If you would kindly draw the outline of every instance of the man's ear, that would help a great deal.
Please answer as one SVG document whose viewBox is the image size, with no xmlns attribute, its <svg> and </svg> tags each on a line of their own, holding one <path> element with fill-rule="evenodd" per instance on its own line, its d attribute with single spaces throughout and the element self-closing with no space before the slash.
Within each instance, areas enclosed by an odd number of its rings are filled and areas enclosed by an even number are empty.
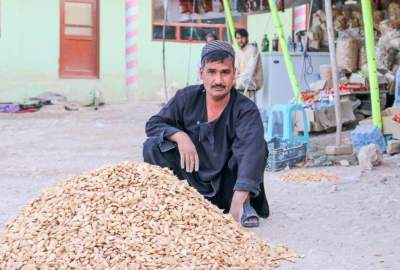
<svg viewBox="0 0 400 270">
<path fill-rule="evenodd" d="M 233 82 L 233 86 L 237 85 L 236 84 L 237 77 L 236 68 L 236 67 L 234 67 L 233 70 L 233 76 L 234 74 Z"/>
<path fill-rule="evenodd" d="M 204 67 L 200 67 L 199 70 L 200 78 L 203 80 Z"/>
</svg>

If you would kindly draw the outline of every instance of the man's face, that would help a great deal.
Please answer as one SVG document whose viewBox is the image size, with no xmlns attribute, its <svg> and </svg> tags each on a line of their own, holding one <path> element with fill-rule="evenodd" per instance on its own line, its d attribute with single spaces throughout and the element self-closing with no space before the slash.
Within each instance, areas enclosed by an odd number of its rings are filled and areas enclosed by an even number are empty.
<svg viewBox="0 0 400 270">
<path fill-rule="evenodd" d="M 212 36 L 207 36 L 206 39 L 206 43 L 208 43 L 215 40 L 216 39 Z"/>
<path fill-rule="evenodd" d="M 223 61 L 218 61 L 206 63 L 200 70 L 201 74 L 201 78 L 203 79 L 204 86 L 208 95 L 215 99 L 222 99 L 228 95 L 234 84 L 235 75 L 234 77 L 235 70 L 233 61 L 229 57 Z"/>
<path fill-rule="evenodd" d="M 236 36 L 236 40 L 238 44 L 241 48 L 243 48 L 247 45 L 248 41 L 247 37 L 244 37 L 238 34 Z"/>
</svg>

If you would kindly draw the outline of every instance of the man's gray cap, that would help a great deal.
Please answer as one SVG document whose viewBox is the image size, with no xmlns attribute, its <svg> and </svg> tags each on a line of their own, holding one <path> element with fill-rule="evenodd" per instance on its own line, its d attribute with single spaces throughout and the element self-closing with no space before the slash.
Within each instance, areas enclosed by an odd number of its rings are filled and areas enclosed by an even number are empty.
<svg viewBox="0 0 400 270">
<path fill-rule="evenodd" d="M 205 57 L 211 53 L 218 51 L 225 52 L 232 56 L 234 59 L 235 57 L 235 52 L 233 48 L 230 43 L 223 41 L 219 40 L 216 40 L 208 42 L 204 47 L 203 47 L 201 55 L 201 61 L 203 62 L 204 57 Z"/>
</svg>

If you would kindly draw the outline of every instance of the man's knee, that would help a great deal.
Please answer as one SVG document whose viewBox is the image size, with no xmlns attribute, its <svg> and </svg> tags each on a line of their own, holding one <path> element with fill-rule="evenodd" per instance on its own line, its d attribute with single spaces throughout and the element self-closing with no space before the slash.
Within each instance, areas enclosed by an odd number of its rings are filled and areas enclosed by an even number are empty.
<svg viewBox="0 0 400 270">
<path fill-rule="evenodd" d="M 156 138 L 152 137 L 150 137 L 144 142 L 143 147 L 143 160 L 148 163 L 155 165 L 159 165 L 157 164 L 156 163 L 156 157 L 160 155 L 161 155 Z"/>
<path fill-rule="evenodd" d="M 145 162 L 162 167 L 167 167 L 171 169 L 175 168 L 175 167 L 179 162 L 179 155 L 176 150 L 176 146 L 173 142 L 167 141 L 162 141 L 161 143 L 157 137 L 150 137 L 144 142 L 143 147 L 143 158 Z"/>
</svg>

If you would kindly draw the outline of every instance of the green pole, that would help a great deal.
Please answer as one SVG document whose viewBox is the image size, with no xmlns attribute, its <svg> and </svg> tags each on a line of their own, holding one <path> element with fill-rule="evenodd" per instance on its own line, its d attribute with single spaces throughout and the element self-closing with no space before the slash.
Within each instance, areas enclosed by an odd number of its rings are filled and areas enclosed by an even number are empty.
<svg viewBox="0 0 400 270">
<path fill-rule="evenodd" d="M 365 44 L 367 55 L 369 79 L 369 83 L 372 109 L 373 123 L 382 130 L 382 123 L 380 105 L 379 86 L 378 81 L 377 70 L 376 57 L 375 44 L 372 11 L 371 4 L 371 0 L 361 0 L 363 20 L 364 26 L 365 40 Z"/>
<path fill-rule="evenodd" d="M 228 26 L 228 35 L 229 33 L 233 44 L 235 48 L 239 48 L 238 47 L 235 36 L 235 28 L 233 19 L 230 6 L 229 0 L 223 0 L 224 10 L 225 10 L 226 18 Z"/>
<path fill-rule="evenodd" d="M 268 0 L 275 26 L 279 39 L 283 53 L 284 59 L 288 73 L 290 81 L 294 95 L 296 98 L 298 103 L 301 104 L 302 102 L 302 98 L 300 90 L 294 70 L 287 44 L 284 33 L 282 25 L 278 11 L 275 1 L 276 0 Z"/>
</svg>

